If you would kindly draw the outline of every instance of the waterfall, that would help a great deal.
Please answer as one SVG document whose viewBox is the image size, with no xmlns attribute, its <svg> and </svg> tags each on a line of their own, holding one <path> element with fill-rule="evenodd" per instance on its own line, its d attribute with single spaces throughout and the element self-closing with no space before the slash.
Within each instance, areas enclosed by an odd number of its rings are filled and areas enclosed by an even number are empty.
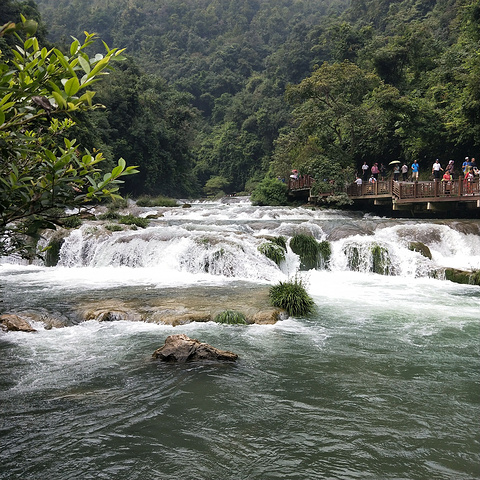
<svg viewBox="0 0 480 480">
<path fill-rule="evenodd" d="M 318 241 L 329 241 L 333 253 L 327 268 L 332 271 L 352 271 L 409 277 L 423 277 L 438 276 L 441 269 L 447 267 L 471 270 L 480 269 L 480 238 L 477 224 L 457 221 L 449 223 L 421 222 L 377 219 L 332 211 L 285 208 L 254 207 L 244 201 L 233 205 L 215 204 L 188 209 L 168 209 L 146 229 L 110 232 L 97 222 L 86 223 L 66 236 L 60 250 L 58 267 L 116 267 L 161 269 L 165 274 L 182 273 L 269 282 L 295 275 L 299 265 L 298 257 L 287 247 L 286 260 L 277 265 L 258 251 L 259 244 L 275 236 L 283 236 L 287 241 L 299 233 L 313 236 Z M 424 246 L 429 256 L 412 247 L 413 242 Z M 140 214 L 144 216 L 152 213 L 152 209 L 144 209 Z"/>
</svg>

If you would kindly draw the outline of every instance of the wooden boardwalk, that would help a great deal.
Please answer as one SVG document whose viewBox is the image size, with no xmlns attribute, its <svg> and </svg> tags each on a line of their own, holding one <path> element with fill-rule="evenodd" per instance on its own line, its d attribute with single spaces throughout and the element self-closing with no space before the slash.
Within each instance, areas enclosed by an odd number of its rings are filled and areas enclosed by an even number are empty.
<svg viewBox="0 0 480 480">
<path fill-rule="evenodd" d="M 408 181 L 380 180 L 374 183 L 352 184 L 346 187 L 345 191 L 349 198 L 355 202 L 369 202 L 375 205 L 386 205 L 390 204 L 393 210 L 403 209 L 407 207 L 417 205 L 428 210 L 440 208 L 440 204 L 456 204 L 461 203 L 468 204 L 469 208 L 480 208 L 480 180 L 477 176 L 472 182 L 461 179 L 453 180 L 448 182 L 440 181 L 422 181 L 416 182 Z M 297 179 L 290 179 L 288 184 L 290 196 L 306 196 L 312 202 L 333 194 L 333 192 L 325 192 L 311 196 L 311 189 L 314 183 L 314 179 L 308 176 L 304 176 Z"/>
</svg>

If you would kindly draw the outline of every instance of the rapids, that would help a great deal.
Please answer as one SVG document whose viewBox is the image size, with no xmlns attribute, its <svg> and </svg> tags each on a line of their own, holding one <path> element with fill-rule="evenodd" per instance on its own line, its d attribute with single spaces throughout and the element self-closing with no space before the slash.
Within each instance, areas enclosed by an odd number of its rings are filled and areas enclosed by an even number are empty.
<svg viewBox="0 0 480 480">
<path fill-rule="evenodd" d="M 65 237 L 57 267 L 46 267 L 40 262 L 28 265 L 17 259 L 5 259 L 0 266 L 1 313 L 39 312 L 35 333 L 0 332 L 1 478 L 56 479 L 239 479 L 479 479 L 480 458 L 480 313 L 480 287 L 444 281 L 441 271 L 447 267 L 469 270 L 480 269 L 480 220 L 424 221 L 391 219 L 331 210 L 253 206 L 244 198 L 222 203 L 193 203 L 191 208 L 141 208 L 131 205 L 130 211 L 139 216 L 158 215 L 147 228 L 109 233 L 100 222 L 88 221 Z M 310 318 L 288 318 L 273 325 L 227 326 L 211 322 L 172 326 L 137 321 L 81 322 L 72 313 L 77 306 L 117 298 L 138 309 L 166 297 L 199 304 L 227 304 L 232 294 L 250 304 L 258 292 L 296 275 L 301 276 L 318 309 Z M 183 333 L 240 355 L 237 364 L 162 365 L 150 357 L 171 333 Z M 260 253 L 257 246 L 275 236 L 289 237 L 304 232 L 331 243 L 332 253 L 329 269 L 298 272 L 299 259 L 290 249 L 279 267 Z M 389 276 L 372 273 L 371 245 L 379 245 L 388 252 Z M 49 314 L 67 318 L 67 328 L 46 328 L 41 316 Z M 409 242 L 421 242 L 430 248 L 431 259 L 409 249 Z"/>
</svg>

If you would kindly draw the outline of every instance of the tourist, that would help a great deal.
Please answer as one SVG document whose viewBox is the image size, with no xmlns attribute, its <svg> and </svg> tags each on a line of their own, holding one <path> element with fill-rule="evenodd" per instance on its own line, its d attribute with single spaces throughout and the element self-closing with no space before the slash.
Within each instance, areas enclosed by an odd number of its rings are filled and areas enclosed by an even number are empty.
<svg viewBox="0 0 480 480">
<path fill-rule="evenodd" d="M 377 182 L 377 180 L 374 176 L 373 174 L 372 174 L 369 180 L 369 183 L 373 183 Z"/>
<path fill-rule="evenodd" d="M 361 177 L 357 176 L 356 180 L 355 181 L 356 184 L 361 186 L 363 183 L 363 181 Z"/>
<path fill-rule="evenodd" d="M 445 194 L 449 195 L 451 192 L 451 182 L 452 178 L 450 172 L 447 170 L 446 169 L 442 179 L 444 191 Z"/>
<path fill-rule="evenodd" d="M 372 166 L 371 171 L 372 175 L 374 176 L 375 180 L 378 180 L 378 176 L 379 172 L 380 171 L 378 167 L 378 163 L 376 163 Z"/>
<path fill-rule="evenodd" d="M 469 162 L 469 157 L 467 156 L 464 161 L 462 165 L 462 169 L 464 176 L 465 174 L 466 173 Z"/>
<path fill-rule="evenodd" d="M 393 172 L 394 176 L 394 181 L 398 181 L 399 180 L 400 168 L 399 164 L 395 164 Z"/>
<path fill-rule="evenodd" d="M 402 177 L 403 181 L 407 181 L 408 173 L 408 167 L 406 163 L 404 162 L 401 168 Z"/>
<path fill-rule="evenodd" d="M 368 175 L 369 167 L 366 162 L 364 162 L 361 168 L 362 168 L 363 176 L 363 180 L 365 180 L 365 182 L 368 178 Z"/>
<path fill-rule="evenodd" d="M 380 166 L 380 172 L 381 178 L 384 182 L 386 179 L 387 173 L 385 165 L 382 162 Z"/>
<path fill-rule="evenodd" d="M 470 161 L 471 166 L 471 170 L 477 170 L 477 166 L 475 158 L 472 157 Z"/>
<path fill-rule="evenodd" d="M 418 181 L 419 173 L 419 165 L 416 159 L 411 166 L 412 172 L 412 180 L 414 181 Z"/>
<path fill-rule="evenodd" d="M 439 164 L 439 159 L 436 159 L 436 160 L 432 167 L 432 174 L 434 174 L 434 180 L 437 181 L 440 179 L 440 171 L 443 171 L 443 167 L 442 169 L 440 162 Z"/>
<path fill-rule="evenodd" d="M 467 195 L 472 195 L 473 193 L 473 186 L 474 176 L 473 171 L 469 170 L 468 166 L 464 177 L 464 186 L 466 187 L 466 191 Z"/>
<path fill-rule="evenodd" d="M 454 161 L 452 160 L 451 159 L 446 167 L 445 172 L 445 173 L 449 173 L 452 181 L 454 178 Z"/>
</svg>

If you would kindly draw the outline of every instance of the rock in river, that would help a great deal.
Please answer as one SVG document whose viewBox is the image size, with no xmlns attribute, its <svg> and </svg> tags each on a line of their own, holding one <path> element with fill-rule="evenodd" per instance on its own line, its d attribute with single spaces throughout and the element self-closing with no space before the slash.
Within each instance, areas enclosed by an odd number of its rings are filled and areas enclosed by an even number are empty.
<svg viewBox="0 0 480 480">
<path fill-rule="evenodd" d="M 0 324 L 2 328 L 7 331 L 14 331 L 33 332 L 37 331 L 25 320 L 16 315 L 12 314 L 4 314 L 0 316 Z"/>
<path fill-rule="evenodd" d="M 167 337 L 164 345 L 155 351 L 152 356 L 163 361 L 171 363 L 182 363 L 207 360 L 237 361 L 238 355 L 228 351 L 218 349 L 206 343 L 202 343 L 198 340 L 189 338 L 186 334 L 175 334 Z"/>
</svg>

